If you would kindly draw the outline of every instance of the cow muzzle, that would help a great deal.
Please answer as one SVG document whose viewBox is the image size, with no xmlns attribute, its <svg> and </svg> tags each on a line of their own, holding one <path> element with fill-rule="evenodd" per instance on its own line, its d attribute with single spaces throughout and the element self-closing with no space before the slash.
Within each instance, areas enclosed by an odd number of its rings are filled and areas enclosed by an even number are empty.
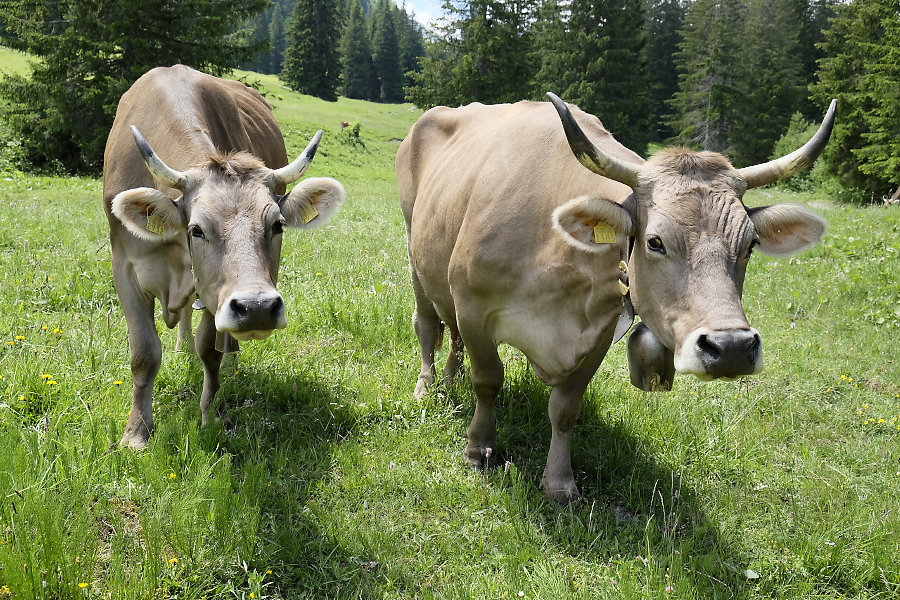
<svg viewBox="0 0 900 600">
<path fill-rule="evenodd" d="M 692 374 L 703 380 L 718 379 L 732 379 L 760 372 L 763 368 L 763 358 L 760 334 L 753 328 L 714 330 L 699 327 L 685 339 L 675 354 L 674 363 L 677 372 L 683 374 Z"/>
<path fill-rule="evenodd" d="M 234 293 L 227 297 L 220 307 L 215 316 L 215 325 L 217 330 L 231 334 L 237 341 L 258 340 L 265 339 L 276 329 L 284 329 L 287 325 L 284 302 L 281 296 L 276 291 L 272 291 L 251 293 L 241 292 Z"/>
</svg>

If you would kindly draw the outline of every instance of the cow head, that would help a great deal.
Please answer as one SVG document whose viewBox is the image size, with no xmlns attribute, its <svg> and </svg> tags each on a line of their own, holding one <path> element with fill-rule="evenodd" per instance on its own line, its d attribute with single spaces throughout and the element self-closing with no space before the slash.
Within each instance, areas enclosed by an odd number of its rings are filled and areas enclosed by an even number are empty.
<svg viewBox="0 0 900 600">
<path fill-rule="evenodd" d="M 341 183 L 329 178 L 310 178 L 298 184 L 286 195 L 278 194 L 289 184 L 299 179 L 307 169 L 316 151 L 322 132 L 316 134 L 302 155 L 291 164 L 277 170 L 269 169 L 256 156 L 243 152 L 212 156 L 206 162 L 183 172 L 172 169 L 161 160 L 136 128 L 132 126 L 133 136 L 143 159 L 156 182 L 180 191 L 183 195 L 175 200 L 155 188 L 138 188 L 121 192 L 112 200 L 112 211 L 131 233 L 145 240 L 162 242 L 187 235 L 195 282 L 200 299 L 214 315 L 216 330 L 230 334 L 239 340 L 264 339 L 275 329 L 286 327 L 284 303 L 276 287 L 284 227 L 310 229 L 323 225 L 337 210 L 345 198 Z"/>
<path fill-rule="evenodd" d="M 786 204 L 747 209 L 741 200 L 745 190 L 781 179 L 810 166 L 826 145 L 833 123 L 836 102 L 832 103 L 820 129 L 810 141 L 791 154 L 763 164 L 736 170 L 722 154 L 675 148 L 659 152 L 644 164 L 628 163 L 608 154 L 591 142 L 577 124 L 566 105 L 554 95 L 548 94 L 560 115 L 570 147 L 580 162 L 591 171 L 632 187 L 632 193 L 623 204 L 585 196 L 561 205 L 554 213 L 554 226 L 570 243 L 589 251 L 601 251 L 595 227 L 634 240 L 628 268 L 630 292 L 635 309 L 657 340 L 673 354 L 676 372 L 696 375 L 702 379 L 731 378 L 758 372 L 763 368 L 762 344 L 758 332 L 750 327 L 740 302 L 747 264 L 754 249 L 779 257 L 811 247 L 823 237 L 825 221 L 802 207 Z"/>
</svg>

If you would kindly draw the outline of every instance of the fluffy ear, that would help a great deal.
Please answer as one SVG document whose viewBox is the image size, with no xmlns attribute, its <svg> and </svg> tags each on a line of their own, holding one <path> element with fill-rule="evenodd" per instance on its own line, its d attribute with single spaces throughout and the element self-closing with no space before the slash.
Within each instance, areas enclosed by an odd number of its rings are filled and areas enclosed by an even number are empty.
<svg viewBox="0 0 900 600">
<path fill-rule="evenodd" d="M 748 209 L 748 215 L 753 223 L 760 241 L 760 249 L 763 253 L 774 256 L 786 256 L 810 248 L 821 240 L 826 230 L 826 220 L 802 207 L 789 204 L 776 205 Z"/>
<path fill-rule="evenodd" d="M 615 244 L 618 236 L 630 237 L 634 235 L 634 219 L 629 209 L 635 203 L 626 201 L 623 205 L 604 199 L 583 196 L 568 201 L 554 211 L 552 217 L 553 228 L 568 242 L 577 248 L 591 252 L 599 252 L 608 244 Z"/>
<path fill-rule="evenodd" d="M 136 236 L 149 241 L 170 239 L 186 230 L 186 219 L 178 204 L 160 191 L 156 189 L 143 187 L 129 190 L 120 193 L 113 198 L 111 207 L 114 215 L 123 223 L 128 230 Z"/>
<path fill-rule="evenodd" d="M 313 229 L 326 223 L 337 211 L 344 201 L 345 195 L 344 187 L 337 181 L 330 178 L 308 178 L 297 184 L 288 195 L 282 199 L 280 208 L 288 226 L 303 229 Z"/>
</svg>

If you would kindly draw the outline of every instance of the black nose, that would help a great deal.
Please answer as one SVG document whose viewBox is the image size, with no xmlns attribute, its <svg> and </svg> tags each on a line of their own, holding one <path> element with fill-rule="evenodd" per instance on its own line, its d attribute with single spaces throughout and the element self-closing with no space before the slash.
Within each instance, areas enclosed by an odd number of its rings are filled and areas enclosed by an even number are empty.
<svg viewBox="0 0 900 600">
<path fill-rule="evenodd" d="M 267 330 L 276 328 L 278 320 L 284 311 L 284 304 L 281 295 L 271 295 L 258 298 L 244 298 L 236 297 L 231 299 L 228 306 L 237 325 L 237 331 Z"/>
<path fill-rule="evenodd" d="M 761 350 L 761 341 L 759 335 L 753 330 L 732 329 L 732 330 L 717 331 L 698 336 L 697 343 L 700 358 L 706 370 L 707 374 L 715 378 L 726 377 L 735 377 L 755 373 Z"/>
</svg>

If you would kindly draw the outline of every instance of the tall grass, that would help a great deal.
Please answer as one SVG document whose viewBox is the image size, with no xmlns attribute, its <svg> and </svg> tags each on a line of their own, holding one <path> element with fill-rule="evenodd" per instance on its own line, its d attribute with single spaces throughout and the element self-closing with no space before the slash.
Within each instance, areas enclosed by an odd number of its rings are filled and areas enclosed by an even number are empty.
<svg viewBox="0 0 900 600">
<path fill-rule="evenodd" d="M 418 366 L 403 228 L 392 170 L 393 154 L 418 112 L 408 105 L 378 105 L 349 100 L 327 103 L 292 93 L 270 77 L 239 73 L 268 95 L 294 155 L 320 126 L 327 132 L 309 175 L 337 177 L 347 187 L 348 201 L 334 220 L 320 231 L 286 233 L 279 284 L 288 306 L 289 327 L 266 341 L 246 344 L 226 370 L 221 396 L 229 402 L 234 427 L 199 429 L 200 364 L 194 356 L 173 354 L 174 333 L 159 325 L 166 354 L 155 387 L 156 431 L 146 452 L 117 449 L 131 399 L 125 323 L 112 286 L 100 181 L 76 178 L 42 178 L 7 170 L 0 179 L 0 598 L 815 598 L 890 598 L 900 594 L 900 378 L 895 347 L 900 324 L 899 209 L 836 206 L 823 194 L 761 190 L 748 195 L 750 204 L 788 201 L 811 205 L 830 221 L 827 240 L 806 255 L 777 261 L 755 255 L 748 274 L 744 308 L 764 339 L 767 370 L 737 382 L 706 383 L 679 377 L 671 394 L 647 394 L 629 387 L 623 347 L 614 347 L 587 392 L 574 443 L 574 468 L 585 502 L 562 509 L 546 502 L 538 486 L 549 441 L 548 392 L 515 349 L 503 349 L 508 375 L 496 411 L 507 468 L 475 474 L 463 466 L 464 431 L 475 405 L 468 380 L 415 402 L 412 397 Z M 341 135 L 340 121 L 359 121 L 361 145 Z"/>
</svg>

